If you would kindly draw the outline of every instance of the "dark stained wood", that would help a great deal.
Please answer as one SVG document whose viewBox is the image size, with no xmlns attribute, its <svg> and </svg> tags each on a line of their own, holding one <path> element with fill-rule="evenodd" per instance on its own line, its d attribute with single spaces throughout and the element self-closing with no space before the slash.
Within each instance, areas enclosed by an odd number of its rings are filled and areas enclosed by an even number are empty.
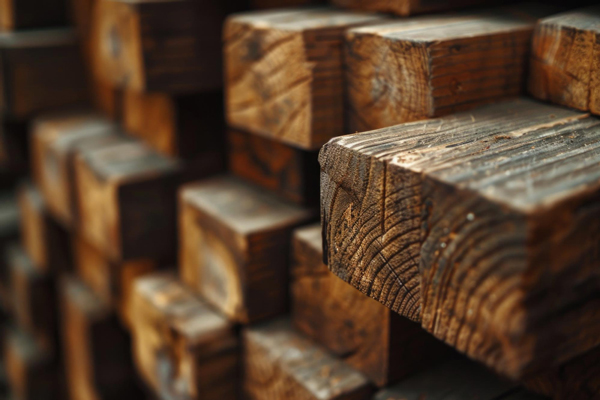
<svg viewBox="0 0 600 400">
<path fill-rule="evenodd" d="M 314 213 L 306 209 L 286 203 L 260 189 L 231 177 L 218 177 L 185 186 L 180 193 L 179 219 L 180 239 L 180 251 L 179 258 L 182 280 L 228 317 L 236 322 L 248 323 L 276 315 L 287 309 L 289 256 L 291 233 L 294 228 L 313 219 Z"/>
<path fill-rule="evenodd" d="M 329 271 L 322 261 L 321 224 L 316 224 L 294 230 L 292 249 L 291 287 L 292 295 L 292 321 L 297 329 L 325 347 L 335 355 L 363 373 L 378 386 L 384 386 L 450 355 L 450 351 L 437 340 L 422 329 L 419 325 L 404 318 L 352 287 Z"/>
<path fill-rule="evenodd" d="M 2 61 L 2 67 L 0 73 L 0 112 L 6 117 L 19 120 L 24 120 L 41 111 L 60 107 L 70 104 L 85 102 L 88 96 L 83 65 L 79 51 L 77 47 L 75 33 L 68 29 L 49 29 L 20 32 L 0 33 L 0 57 Z"/>
<path fill-rule="evenodd" d="M 544 19 L 537 26 L 533 38 L 531 64 L 529 79 L 529 91 L 534 97 L 581 110 L 589 111 L 595 114 L 600 114 L 600 49 L 600 7 L 596 6 L 564 13 Z"/>
<path fill-rule="evenodd" d="M 214 311 L 198 298 L 171 274 L 155 274 L 136 280 L 131 303 L 132 327 L 134 354 L 138 371 L 151 388 L 163 399 L 195 399 L 218 400 L 237 399 L 239 390 L 239 339 L 235 328 L 227 319 Z"/>
<path fill-rule="evenodd" d="M 392 13 L 403 16 L 441 11 L 461 8 L 472 5 L 483 4 L 489 4 L 489 2 L 481 0 L 388 0 L 332 0 L 332 3 L 340 7 L 364 11 L 374 11 L 379 12 Z"/>
<path fill-rule="evenodd" d="M 375 15 L 350 12 L 326 8 L 300 8 L 246 13 L 229 17 L 224 28 L 224 42 L 226 101 L 226 117 L 229 125 L 240 130 L 262 135 L 307 150 L 316 150 L 332 137 L 344 134 L 344 110 L 343 33 L 349 28 L 379 21 L 381 17 Z"/>
<path fill-rule="evenodd" d="M 68 387 L 70 398 L 80 400 L 124 399 L 142 399 L 143 395 L 135 380 L 135 373 L 131 357 L 131 349 L 129 336 L 119 324 L 113 312 L 80 281 L 72 277 L 66 277 L 62 282 L 60 293 L 61 297 L 62 332 Z"/>
<path fill-rule="evenodd" d="M 600 325 L 597 294 L 600 283 L 595 272 L 599 263 L 596 243 L 600 236 L 598 151 L 600 121 L 587 115 L 526 100 L 516 100 L 445 118 L 400 125 L 376 131 L 334 139 L 321 152 L 322 212 L 326 262 L 331 270 L 347 282 L 401 314 L 421 322 L 423 327 L 448 344 L 510 377 L 518 378 L 537 370 L 559 364 L 598 345 Z"/>
<path fill-rule="evenodd" d="M 86 240 L 113 261 L 123 261 L 154 258 L 167 260 L 176 253 L 176 188 L 184 177 L 184 170 L 178 161 L 158 154 L 144 144 L 131 138 L 123 138 L 121 143 L 77 154 L 75 158 L 75 178 L 80 232 Z"/>
<path fill-rule="evenodd" d="M 271 191 L 285 199 L 298 204 L 312 206 L 318 203 L 319 172 L 317 152 L 298 149 L 275 140 L 270 139 L 236 130 L 228 130 L 228 145 L 229 169 L 233 174 Z"/>
<path fill-rule="evenodd" d="M 547 7 L 523 6 L 514 8 L 495 9 L 473 13 L 462 13 L 393 20 L 388 23 L 352 29 L 347 32 L 345 49 L 347 69 L 348 131 L 352 133 L 382 128 L 396 124 L 445 115 L 474 108 L 480 105 L 516 96 L 524 91 L 531 38 L 537 16 L 548 15 Z"/>
<path fill-rule="evenodd" d="M 7 31 L 64 26 L 68 24 L 67 11 L 67 0 L 0 0 L 0 31 Z"/>
<path fill-rule="evenodd" d="M 361 374 L 317 345 L 293 330 L 288 320 L 282 319 L 245 329 L 243 334 L 244 346 L 244 392 L 249 400 L 277 400 L 281 399 L 296 400 L 323 400 L 370 399 L 372 390 L 366 378 Z"/>
</svg>

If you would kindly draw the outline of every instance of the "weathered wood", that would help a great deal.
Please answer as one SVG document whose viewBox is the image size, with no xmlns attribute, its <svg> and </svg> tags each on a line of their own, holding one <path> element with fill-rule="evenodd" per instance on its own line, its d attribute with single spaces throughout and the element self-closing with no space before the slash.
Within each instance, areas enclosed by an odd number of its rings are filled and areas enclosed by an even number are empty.
<svg viewBox="0 0 600 400">
<path fill-rule="evenodd" d="M 297 329 L 367 376 L 376 386 L 384 386 L 407 375 L 412 374 L 435 361 L 447 357 L 450 353 L 444 345 L 422 329 L 419 325 L 402 317 L 381 304 L 355 289 L 329 271 L 322 261 L 321 224 L 316 224 L 294 230 L 292 249 L 291 287 L 292 295 L 292 321 Z"/>
<path fill-rule="evenodd" d="M 215 307 L 236 322 L 248 323 L 276 315 L 285 311 L 287 307 L 287 293 L 290 242 L 292 229 L 311 220 L 315 216 L 311 211 L 284 202 L 260 189 L 231 177 L 219 177 L 184 186 L 180 193 L 180 264 L 182 280 Z"/>
<path fill-rule="evenodd" d="M 382 20 L 380 16 L 342 11 L 329 8 L 300 8 L 286 10 L 254 12 L 236 15 L 229 18 L 224 26 L 226 105 L 226 115 L 229 125 L 241 130 L 258 134 L 307 150 L 316 150 L 330 138 L 344 134 L 344 109 L 343 34 L 346 29 Z"/>
<path fill-rule="evenodd" d="M 387 0 L 332 0 L 332 3 L 340 7 L 364 11 L 370 11 L 392 13 L 403 16 L 441 11 L 453 9 L 463 8 L 467 6 L 481 4 L 489 4 L 489 2 L 481 0 Z"/>
<path fill-rule="evenodd" d="M 0 73 L 0 112 L 6 117 L 14 119 L 23 120 L 41 111 L 86 101 L 88 96 L 83 65 L 76 41 L 76 37 L 73 31 L 68 29 L 50 29 L 20 32 L 0 33 L 0 58 L 2 58 L 2 69 Z"/>
<path fill-rule="evenodd" d="M 275 140 L 270 139 L 248 133 L 235 130 L 228 130 L 228 149 L 229 169 L 233 174 L 271 191 L 291 202 L 303 205 L 313 206 L 318 203 L 319 171 L 317 152 L 301 150 Z"/>
<path fill-rule="evenodd" d="M 0 31 L 7 31 L 64 26 L 68 24 L 66 0 L 0 0 Z"/>
<path fill-rule="evenodd" d="M 257 400 L 299 399 L 304 400 L 347 400 L 370 399 L 372 389 L 367 379 L 361 374 L 314 343 L 293 330 L 289 321 L 284 318 L 250 328 L 246 328 L 243 333 L 244 347 L 244 391 L 248 399 Z"/>
<path fill-rule="evenodd" d="M 197 159 L 204 159 L 206 164 L 213 163 L 215 170 L 224 168 L 224 132 L 222 96 L 219 92 L 173 96 L 162 93 L 143 93 L 132 91 L 125 91 L 123 105 L 123 114 L 124 126 L 127 131 L 143 139 L 158 152 L 165 155 L 178 157 L 186 160 Z"/>
<path fill-rule="evenodd" d="M 547 15 L 546 9 L 531 6 L 488 10 L 484 12 L 464 13 L 413 18 L 349 30 L 346 35 L 345 49 L 347 69 L 348 131 L 353 133 L 382 128 L 401 123 L 441 116 L 470 109 L 480 105 L 516 96 L 524 90 L 531 38 L 537 16 Z"/>
<path fill-rule="evenodd" d="M 93 45 L 95 57 L 94 66 L 96 77 L 111 84 L 139 91 L 156 91 L 174 93 L 188 93 L 219 88 L 221 84 L 221 52 L 220 33 L 222 22 L 227 11 L 224 2 L 213 0 L 202 1 L 184 0 L 180 1 L 162 0 L 102 0 L 97 2 L 93 17 Z"/>
<path fill-rule="evenodd" d="M 32 131 L 32 142 L 33 174 L 36 182 L 42 192 L 47 203 L 48 208 L 54 216 L 66 226 L 74 228 L 77 224 L 77 211 L 75 201 L 76 192 L 74 170 L 74 161 L 77 154 L 95 150 L 124 141 L 116 125 L 96 113 L 86 109 L 76 109 L 42 115 L 34 120 Z"/>
<path fill-rule="evenodd" d="M 176 253 L 176 189 L 183 177 L 185 171 L 176 160 L 159 155 L 144 144 L 131 138 L 123 138 L 121 143 L 77 154 L 75 158 L 75 178 L 79 216 L 79 229 L 84 238 L 114 261 L 123 261 L 153 258 L 167 260 Z"/>
<path fill-rule="evenodd" d="M 74 278 L 68 277 L 63 280 L 61 285 L 62 327 L 67 379 L 70 398 L 83 400 L 120 399 L 142 399 L 143 395 L 135 380 L 135 372 L 131 358 L 130 339 L 119 323 L 113 312 L 82 283 Z"/>
<path fill-rule="evenodd" d="M 600 221 L 597 148 L 600 132 L 600 121 L 587 115 L 526 100 L 516 100 L 453 116 L 343 137 L 330 141 L 321 152 L 322 216 L 326 245 L 324 253 L 329 268 L 347 282 L 396 311 L 422 323 L 423 327 L 459 350 L 516 379 L 529 372 L 556 365 L 599 344 L 600 318 L 596 293 L 600 284 L 596 270 L 599 263 L 596 243 L 600 236 Z"/>
<path fill-rule="evenodd" d="M 171 274 L 155 274 L 136 280 L 131 302 L 132 330 L 134 345 L 134 356 L 138 370 L 147 383 L 159 397 L 166 399 L 197 399 L 218 400 L 237 399 L 239 390 L 239 339 L 234 325 L 218 314 L 197 298 Z"/>
<path fill-rule="evenodd" d="M 537 26 L 533 37 L 531 63 L 529 78 L 529 91 L 534 97 L 581 110 L 589 111 L 600 115 L 600 7 L 595 6 L 565 13 L 544 19 Z"/>
<path fill-rule="evenodd" d="M 162 266 L 159 261 L 151 259 L 145 259 L 120 262 L 111 261 L 98 250 L 79 235 L 73 236 L 74 261 L 75 269 L 81 279 L 94 293 L 98 297 L 116 311 L 118 315 L 126 326 L 130 326 L 131 319 L 130 308 L 133 292 L 133 285 L 136 278 L 150 273 Z"/>
</svg>

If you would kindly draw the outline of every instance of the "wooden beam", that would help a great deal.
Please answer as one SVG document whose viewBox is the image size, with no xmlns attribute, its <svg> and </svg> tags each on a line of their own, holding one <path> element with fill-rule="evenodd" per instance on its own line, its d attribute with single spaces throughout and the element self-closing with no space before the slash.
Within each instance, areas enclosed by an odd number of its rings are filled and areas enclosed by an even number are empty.
<svg viewBox="0 0 600 400">
<path fill-rule="evenodd" d="M 600 121 L 587 115 L 526 100 L 516 100 L 449 117 L 402 125 L 332 140 L 321 152 L 322 214 L 326 246 L 324 252 L 329 269 L 360 290 L 398 312 L 421 323 L 426 330 L 470 356 L 513 378 L 563 362 L 599 344 L 600 321 L 596 312 L 598 301 L 593 294 L 600 284 L 592 271 L 599 262 L 594 242 L 600 238 L 598 196 L 596 138 L 600 135 Z"/>
<path fill-rule="evenodd" d="M 600 6 L 594 6 L 564 13 L 544 19 L 537 25 L 533 38 L 530 73 L 529 78 L 529 92 L 536 98 L 600 115 L 600 38 Z"/>
<path fill-rule="evenodd" d="M 256 400 L 295 399 L 310 400 L 358 400 L 371 398 L 372 388 L 364 376 L 320 347 L 292 330 L 290 322 L 284 319 L 245 329 L 243 334 L 244 342 L 244 391 L 248 399 Z"/>
<path fill-rule="evenodd" d="M 224 29 L 224 42 L 226 101 L 226 116 L 228 124 L 235 128 L 281 141 L 290 145 L 307 150 L 316 150 L 332 137 L 344 134 L 343 33 L 349 28 L 383 20 L 380 16 L 342 11 L 329 8 L 301 8 L 271 11 L 256 12 L 234 15 L 227 20 Z"/>
<path fill-rule="evenodd" d="M 68 14 L 66 1 L 62 0 L 0 0 L 0 31 L 9 31 L 29 29 L 36 29 L 50 27 L 64 26 L 68 25 Z"/>
<path fill-rule="evenodd" d="M 488 3 L 481 0 L 454 0 L 452 1 L 446 0 L 354 0 L 332 0 L 332 3 L 339 7 L 364 11 L 392 13 L 402 16 L 406 16 L 423 13 L 429 13 L 462 8 L 467 6 Z"/>
<path fill-rule="evenodd" d="M 311 211 L 286 203 L 260 189 L 231 177 L 219 177 L 184 186 L 180 193 L 180 265 L 182 280 L 229 318 L 239 323 L 249 323 L 282 313 L 287 309 L 289 253 L 291 233 L 294 228 L 313 219 L 316 215 Z"/>
<path fill-rule="evenodd" d="M 136 280 L 131 302 L 132 328 L 134 356 L 138 370 L 149 386 L 162 398 L 200 398 L 210 400 L 218 400 L 237 399 L 239 394 L 239 339 L 234 325 L 222 316 L 214 311 L 198 298 L 171 274 L 154 274 Z"/>
</svg>

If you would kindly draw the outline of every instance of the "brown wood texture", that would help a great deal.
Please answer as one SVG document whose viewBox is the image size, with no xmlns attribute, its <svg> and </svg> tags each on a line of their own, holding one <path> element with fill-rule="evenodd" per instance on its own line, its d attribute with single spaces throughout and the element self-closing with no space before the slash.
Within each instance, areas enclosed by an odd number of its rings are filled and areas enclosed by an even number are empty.
<svg viewBox="0 0 600 400">
<path fill-rule="evenodd" d="M 179 220 L 180 238 L 180 269 L 182 280 L 229 318 L 239 323 L 249 323 L 282 313 L 287 309 L 289 256 L 291 233 L 294 228 L 313 219 L 316 215 L 307 209 L 286 203 L 262 190 L 231 177 L 218 177 L 185 186 L 180 192 Z"/>
<path fill-rule="evenodd" d="M 92 43 L 94 56 L 94 70 L 97 77 L 114 85 L 140 91 L 156 91 L 172 93 L 188 93 L 219 88 L 222 84 L 221 73 L 221 55 L 220 30 L 226 11 L 225 2 L 214 0 L 201 1 L 183 0 L 178 1 L 166 0 L 136 0 L 132 1 L 118 0 L 98 0 L 93 13 Z"/>
<path fill-rule="evenodd" d="M 600 114 L 600 7 L 596 6 L 564 13 L 544 19 L 537 26 L 534 34 L 532 46 L 531 65 L 529 77 L 529 91 L 534 97 L 581 110 L 589 111 L 595 114 Z"/>
<path fill-rule="evenodd" d="M 402 123 L 446 115 L 510 97 L 515 97 L 524 91 L 531 38 L 537 17 L 547 15 L 547 7 L 522 6 L 512 8 L 494 9 L 472 13 L 462 13 L 393 20 L 388 23 L 352 29 L 347 32 L 345 44 L 348 109 L 347 117 L 348 131 L 353 133 L 382 128 Z"/>
<path fill-rule="evenodd" d="M 322 244 L 320 223 L 300 228 L 294 231 L 292 247 L 291 287 L 292 295 L 292 322 L 297 329 L 367 376 L 372 382 L 381 387 L 398 380 L 450 355 L 449 349 L 426 332 L 417 324 L 406 319 L 352 287 L 329 271 L 322 261 Z"/>
<path fill-rule="evenodd" d="M 132 328 L 134 356 L 138 370 L 143 378 L 159 397 L 166 399 L 193 399 L 220 400 L 237 399 L 239 390 L 239 339 L 235 327 L 224 317 L 214 311 L 198 298 L 173 275 L 164 273 L 151 275 L 136 280 L 131 302 Z"/>
<path fill-rule="evenodd" d="M 467 6 L 482 4 L 490 4 L 490 2 L 479 0 L 455 0 L 451 1 L 447 0 L 332 0 L 332 3 L 339 7 L 365 11 L 392 13 L 401 16 L 407 16 L 422 13 L 438 12 L 447 10 L 463 8 Z"/>
<path fill-rule="evenodd" d="M 71 104 L 86 102 L 88 94 L 83 65 L 76 41 L 76 34 L 71 29 L 48 29 L 20 32 L 0 33 L 0 57 L 2 61 L 2 67 L 0 73 L 0 112 L 5 116 L 13 119 L 24 120 L 41 111 L 57 108 Z"/>
<path fill-rule="evenodd" d="M 301 150 L 275 140 L 236 130 L 228 130 L 228 148 L 229 170 L 235 175 L 266 189 L 271 191 L 285 199 L 300 205 L 315 206 L 318 202 L 319 175 L 318 156 L 317 151 L 309 151 Z"/>
<path fill-rule="evenodd" d="M 144 144 L 131 138 L 123 138 L 120 143 L 75 155 L 75 178 L 80 232 L 86 240 L 113 261 L 124 261 L 153 258 L 167 260 L 176 254 L 176 188 L 183 178 L 185 172 L 178 161 L 158 154 Z"/>
<path fill-rule="evenodd" d="M 144 93 L 133 91 L 125 91 L 123 102 L 123 116 L 124 126 L 127 131 L 144 140 L 157 151 L 163 154 L 189 160 L 203 158 L 207 165 L 214 164 L 215 170 L 224 167 L 224 130 L 222 97 L 221 93 L 217 92 L 172 96 L 162 93 Z"/>
<path fill-rule="evenodd" d="M 314 343 L 293 330 L 289 321 L 283 319 L 248 328 L 243 332 L 244 348 L 244 392 L 249 400 L 276 400 L 280 399 L 297 400 L 348 400 L 371 399 L 372 389 L 367 379 L 361 374 Z"/>
<path fill-rule="evenodd" d="M 68 16 L 66 0 L 0 0 L 0 31 L 8 31 L 30 29 L 36 29 L 48 27 L 55 27 L 68 25 Z"/>
<path fill-rule="evenodd" d="M 467 113 L 338 138 L 329 142 L 320 153 L 323 231 L 326 244 L 324 253 L 329 269 L 354 286 L 399 313 L 421 322 L 424 328 L 464 353 L 513 378 L 561 363 L 598 345 L 600 322 L 596 294 L 600 283 L 596 272 L 599 261 L 595 243 L 600 234 L 600 220 L 597 151 L 600 121 L 584 114 L 523 99 L 489 106 Z"/>
<path fill-rule="evenodd" d="M 332 137 L 344 134 L 344 94 L 343 39 L 344 31 L 349 28 L 379 21 L 382 17 L 371 14 L 356 13 L 328 8 L 300 8 L 285 10 L 254 12 L 229 16 L 224 28 L 224 45 L 226 100 L 226 118 L 229 125 L 235 128 L 267 137 L 307 150 L 316 150 Z"/>
<path fill-rule="evenodd" d="M 41 115 L 35 119 L 32 125 L 32 139 L 31 148 L 34 179 L 42 192 L 48 208 L 55 218 L 66 226 L 73 228 L 77 227 L 77 211 L 75 201 L 76 190 L 75 188 L 74 161 L 77 154 L 99 149 L 103 147 L 122 142 L 120 131 L 116 125 L 91 110 L 85 109 L 76 109 L 72 110 Z"/>
<path fill-rule="evenodd" d="M 62 330 L 69 398 L 81 400 L 124 399 L 142 399 L 143 394 L 137 385 L 131 355 L 130 337 L 122 328 L 113 312 L 80 281 L 72 277 L 65 277 L 62 282 L 60 291 L 61 299 Z"/>
</svg>

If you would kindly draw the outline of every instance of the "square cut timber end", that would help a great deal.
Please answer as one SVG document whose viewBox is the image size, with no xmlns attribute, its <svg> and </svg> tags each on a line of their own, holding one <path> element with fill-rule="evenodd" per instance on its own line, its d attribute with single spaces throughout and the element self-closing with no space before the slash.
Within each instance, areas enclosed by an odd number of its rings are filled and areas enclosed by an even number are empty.
<svg viewBox="0 0 600 400">
<path fill-rule="evenodd" d="M 539 99 L 581 110 L 588 111 L 594 114 L 600 114 L 600 6 L 593 6 L 560 14 L 541 20 L 536 27 L 533 38 L 529 82 L 529 92 L 535 97 Z"/>
<path fill-rule="evenodd" d="M 42 193 L 51 214 L 64 225 L 73 229 L 76 225 L 74 162 L 75 154 L 98 149 L 105 146 L 121 142 L 122 139 L 117 125 L 93 111 L 86 109 L 74 109 L 70 110 L 44 114 L 36 118 L 32 124 L 31 145 L 33 172 L 34 178 Z"/>
<path fill-rule="evenodd" d="M 210 400 L 233 400 L 238 398 L 239 390 L 239 340 L 237 330 L 234 325 L 199 299 L 172 274 L 161 273 L 136 279 L 133 290 L 131 306 L 133 346 L 134 359 L 140 374 L 153 391 L 165 398 L 200 398 Z"/>
<path fill-rule="evenodd" d="M 318 204 L 319 194 L 319 175 L 318 152 L 299 149 L 272 139 L 236 130 L 228 130 L 228 148 L 229 170 L 235 175 L 266 189 L 271 191 L 285 199 L 294 203 L 313 207 Z"/>
<path fill-rule="evenodd" d="M 449 348 L 422 329 L 420 325 L 402 317 L 383 305 L 360 292 L 328 270 L 322 261 L 321 225 L 317 224 L 296 229 L 293 235 L 291 276 L 292 320 L 294 327 L 364 374 L 379 387 L 385 386 L 451 355 Z"/>
<path fill-rule="evenodd" d="M 137 379 L 131 358 L 131 347 L 129 335 L 122 327 L 113 311 L 85 285 L 79 279 L 66 275 L 61 281 L 60 290 L 64 355 L 69 396 L 74 399 L 88 399 L 143 400 L 142 393 L 137 384 Z"/>
<path fill-rule="evenodd" d="M 0 112 L 4 117 L 13 120 L 25 120 L 37 113 L 69 105 L 83 103 L 88 100 L 87 83 L 83 64 L 74 31 L 70 29 L 45 29 L 19 32 L 0 33 L 0 56 L 2 60 L 2 69 L 0 73 L 0 84 L 3 89 L 0 96 Z"/>
<path fill-rule="evenodd" d="M 285 312 L 288 304 L 288 282 L 289 254 L 292 230 L 314 219 L 317 215 L 313 211 L 284 202 L 278 198 L 233 177 L 223 176 L 188 185 L 180 191 L 179 221 L 180 237 L 180 264 L 182 280 L 230 319 L 240 323 L 249 323 Z"/>
<path fill-rule="evenodd" d="M 20 185 L 18 191 L 18 202 L 21 219 L 21 241 L 28 255 L 37 269 L 47 272 L 56 273 L 72 270 L 70 241 L 69 232 L 50 215 L 45 199 L 37 188 L 28 181 Z"/>
<path fill-rule="evenodd" d="M 307 150 L 317 150 L 330 138 L 344 134 L 344 95 L 343 36 L 346 29 L 379 21 L 384 18 L 374 14 L 358 13 L 322 7 L 253 12 L 229 16 L 224 28 L 224 45 L 226 100 L 226 117 L 228 124 L 234 128 L 261 135 Z"/>
<path fill-rule="evenodd" d="M 75 184 L 76 188 L 79 220 L 79 228 L 83 237 L 113 261 L 125 261 L 139 259 L 158 259 L 167 260 L 176 254 L 176 189 L 184 178 L 185 170 L 177 160 L 160 155 L 140 141 L 132 138 L 122 138 L 121 143 L 77 154 L 75 158 Z"/>
<path fill-rule="evenodd" d="M 433 120 L 403 124 L 379 130 L 333 139 L 321 150 L 321 200 L 326 264 L 335 274 L 402 315 L 421 322 L 424 328 L 460 351 L 513 379 L 563 362 L 599 344 L 600 320 L 597 295 L 600 284 L 597 244 L 600 239 L 600 154 L 597 150 L 600 140 L 600 120 L 585 114 L 521 99 Z"/>
<path fill-rule="evenodd" d="M 244 367 L 245 375 L 243 379 L 244 393 L 250 400 L 275 400 L 280 399 L 297 400 L 370 400 L 373 389 L 366 377 L 310 340 L 293 330 L 290 322 L 286 319 L 280 319 L 248 328 L 243 331 Z"/>
<path fill-rule="evenodd" d="M 478 0 L 386 0 L 331 0 L 333 4 L 339 7 L 363 11 L 390 13 L 402 16 L 406 16 L 423 13 L 428 13 L 456 9 L 474 5 L 489 3 L 488 1 Z"/>
<path fill-rule="evenodd" d="M 130 304 L 132 300 L 133 285 L 136 279 L 141 276 L 154 272 L 164 265 L 159 261 L 154 259 L 143 259 L 117 262 L 109 259 L 80 235 L 73 235 L 73 250 L 75 270 L 80 278 L 92 291 L 115 311 L 125 326 L 129 327 L 131 323 Z"/>
<path fill-rule="evenodd" d="M 156 91 L 171 93 L 188 93 L 218 89 L 222 86 L 221 39 L 221 27 L 227 11 L 221 1 L 213 0 L 196 1 L 192 0 L 103 0 L 97 2 L 94 7 L 91 38 L 94 58 L 92 68 L 97 78 L 118 87 L 147 92 Z"/>
<path fill-rule="evenodd" d="M 382 128 L 402 123 L 436 117 L 470 109 L 488 103 L 517 96 L 524 91 L 532 33 L 537 19 L 550 13 L 553 8 L 544 6 L 525 5 L 521 6 L 497 8 L 481 11 L 428 16 L 406 19 L 392 20 L 388 23 L 356 28 L 347 31 L 345 39 L 346 73 L 348 104 L 347 119 L 348 131 L 353 133 Z"/>
<path fill-rule="evenodd" d="M 35 29 L 50 27 L 65 26 L 69 24 L 68 17 L 67 1 L 63 0 L 0 0 L 0 31 L 7 31 Z"/>
</svg>

